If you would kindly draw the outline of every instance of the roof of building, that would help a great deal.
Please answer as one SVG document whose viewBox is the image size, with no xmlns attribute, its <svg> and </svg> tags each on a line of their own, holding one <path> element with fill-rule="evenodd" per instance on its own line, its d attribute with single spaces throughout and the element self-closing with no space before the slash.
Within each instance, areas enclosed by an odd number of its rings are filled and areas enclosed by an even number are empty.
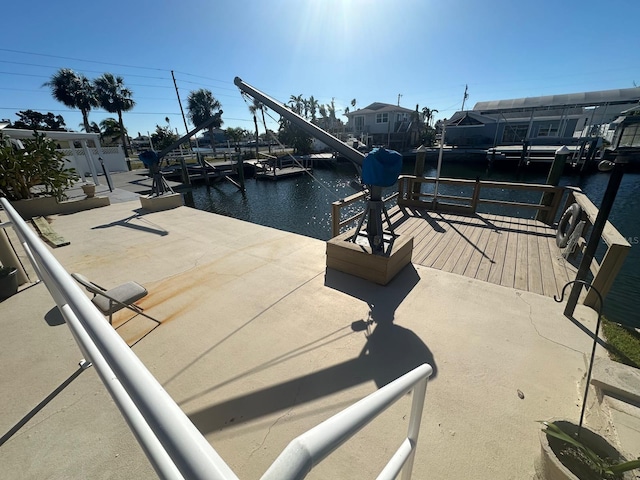
<svg viewBox="0 0 640 480">
<path fill-rule="evenodd" d="M 488 123 L 496 123 L 496 119 L 491 117 L 485 116 L 475 112 L 471 111 L 465 111 L 463 112 L 456 112 L 446 123 L 447 126 L 475 126 L 484 125 Z"/>
<path fill-rule="evenodd" d="M 356 110 L 345 114 L 346 116 L 359 115 L 363 115 L 375 113 L 393 112 L 414 113 L 416 111 L 395 105 L 378 102 L 374 102 L 366 107 L 361 109 Z"/>
<path fill-rule="evenodd" d="M 635 88 L 619 89 L 587 92 L 522 98 L 479 102 L 475 104 L 473 110 L 484 113 L 488 113 L 496 111 L 502 111 L 552 107 L 579 106 L 592 106 L 608 104 L 618 104 L 631 103 L 640 101 L 640 88 Z"/>
</svg>

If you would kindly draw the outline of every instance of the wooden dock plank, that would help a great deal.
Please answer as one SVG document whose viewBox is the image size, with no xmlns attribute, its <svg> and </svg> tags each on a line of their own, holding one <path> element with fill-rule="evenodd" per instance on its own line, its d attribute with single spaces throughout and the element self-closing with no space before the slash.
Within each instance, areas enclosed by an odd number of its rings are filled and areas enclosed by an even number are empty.
<svg viewBox="0 0 640 480">
<path fill-rule="evenodd" d="M 484 254 L 480 260 L 475 277 L 476 278 L 483 281 L 488 281 L 490 272 L 492 267 L 496 262 L 496 251 L 498 243 L 498 240 L 502 234 L 502 231 L 496 229 L 496 222 L 491 221 L 492 226 L 486 229 L 488 238 L 484 250 Z"/>
<path fill-rule="evenodd" d="M 502 285 L 502 277 L 504 274 L 504 268 L 506 264 L 506 257 L 508 242 L 509 231 L 511 223 L 509 218 L 509 223 L 501 227 L 495 232 L 497 236 L 497 242 L 495 251 L 487 280 L 491 283 Z M 511 279 L 511 286 L 513 281 Z"/>
<path fill-rule="evenodd" d="M 501 286 L 514 287 L 517 255 L 518 233 L 519 226 L 518 219 L 513 218 L 506 232 L 506 243 L 504 261 L 500 283 Z"/>
<path fill-rule="evenodd" d="M 395 233 L 412 236 L 414 240 L 413 263 L 435 268 L 497 284 L 551 296 L 558 294 L 562 286 L 575 275 L 575 269 L 564 260 L 555 244 L 555 230 L 537 221 L 497 215 L 480 214 L 471 216 L 434 212 L 409 208 L 401 209 L 395 208 L 389 212 L 393 217 Z"/>
<path fill-rule="evenodd" d="M 521 219 L 519 222 L 519 231 L 517 235 L 516 266 L 515 271 L 514 288 L 522 290 L 528 290 L 528 269 L 529 257 L 527 236 L 522 234 L 527 231 L 527 223 L 526 219 Z"/>
<path fill-rule="evenodd" d="M 481 256 L 478 245 L 485 228 L 484 222 L 478 217 L 468 217 L 468 221 L 471 227 L 467 231 L 465 245 L 464 249 L 460 253 L 452 270 L 447 270 L 460 275 L 464 275 L 475 254 L 476 255 Z M 477 270 L 477 265 L 474 270 L 473 274 L 465 275 L 473 278 L 475 278 L 475 270 Z"/>
<path fill-rule="evenodd" d="M 438 244 L 442 243 L 442 238 L 448 233 L 450 229 L 443 220 L 444 219 L 430 217 L 428 221 L 423 219 L 423 221 L 429 225 L 428 229 L 425 232 L 425 236 L 421 240 L 421 245 L 414 249 L 416 256 L 417 262 L 427 266 L 431 266 L 426 259 L 437 246 Z"/>
<path fill-rule="evenodd" d="M 447 226 L 447 233 L 440 238 L 439 242 L 429 255 L 426 260 L 432 268 L 442 269 L 445 263 L 460 241 L 459 228 L 455 226 L 455 222 L 460 222 L 462 216 L 457 215 L 452 217 L 446 222 Z"/>
<path fill-rule="evenodd" d="M 46 218 L 40 216 L 32 218 L 32 221 L 36 229 L 41 236 L 50 244 L 54 247 L 58 247 L 65 246 L 71 243 L 65 239 L 54 230 L 50 225 Z"/>
<path fill-rule="evenodd" d="M 477 276 L 480 264 L 484 260 L 490 258 L 487 252 L 487 247 L 489 239 L 493 230 L 489 225 L 484 224 L 479 228 L 480 234 L 475 244 L 476 247 L 472 253 L 472 255 L 465 269 L 461 274 L 462 274 L 471 278 L 478 278 Z"/>
<path fill-rule="evenodd" d="M 528 263 L 527 261 L 528 270 L 527 274 L 528 290 L 541 295 L 544 293 L 542 281 L 542 276 L 541 261 L 537 239 L 537 235 L 538 233 L 535 220 L 528 220 L 527 224 L 529 233 L 526 235 L 528 254 Z"/>
<path fill-rule="evenodd" d="M 554 271 L 551 259 L 552 253 L 549 244 L 548 239 L 554 237 L 555 230 L 548 227 L 540 222 L 537 222 L 537 231 L 538 235 L 537 240 L 540 258 L 541 273 L 542 277 L 543 295 L 550 296 L 559 295 L 560 292 Z"/>
</svg>

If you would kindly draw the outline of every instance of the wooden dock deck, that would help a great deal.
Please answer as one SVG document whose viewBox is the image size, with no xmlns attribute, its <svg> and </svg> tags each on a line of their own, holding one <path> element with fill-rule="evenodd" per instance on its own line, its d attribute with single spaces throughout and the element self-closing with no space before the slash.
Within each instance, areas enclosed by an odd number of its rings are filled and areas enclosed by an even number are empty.
<svg viewBox="0 0 640 480">
<path fill-rule="evenodd" d="M 555 243 L 556 230 L 536 220 L 484 214 L 463 215 L 431 211 L 415 208 L 400 208 L 396 206 L 389 210 L 389 214 L 396 234 L 405 234 L 414 236 L 413 263 L 496 284 L 549 296 L 559 295 L 564 285 L 575 278 L 577 269 L 563 258 Z"/>
<path fill-rule="evenodd" d="M 287 166 L 289 167 L 275 168 L 270 168 L 269 170 L 261 171 L 257 171 L 255 175 L 255 179 L 279 180 L 280 179 L 301 175 L 313 170 L 310 168 L 299 166 Z"/>
</svg>

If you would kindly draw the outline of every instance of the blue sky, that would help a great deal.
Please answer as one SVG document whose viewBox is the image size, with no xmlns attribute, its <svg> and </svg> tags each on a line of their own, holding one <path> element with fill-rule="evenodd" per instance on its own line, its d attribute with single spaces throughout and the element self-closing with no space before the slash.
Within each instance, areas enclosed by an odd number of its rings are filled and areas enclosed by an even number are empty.
<svg viewBox="0 0 640 480">
<path fill-rule="evenodd" d="M 375 101 L 396 104 L 412 109 L 417 105 L 439 110 L 435 118 L 449 117 L 461 107 L 465 84 L 469 87 L 468 109 L 479 101 L 632 87 L 640 82 L 640 45 L 637 20 L 640 16 L 640 3 L 634 0 L 584 1 L 442 0 L 141 0 L 98 2 L 67 0 L 33 0 L 27 3 L 5 2 L 2 8 L 3 24 L 0 51 L 0 118 L 16 119 L 15 111 L 30 109 L 63 115 L 69 129 L 80 130 L 81 115 L 52 99 L 49 90 L 41 86 L 61 67 L 71 68 L 93 79 L 106 71 L 122 76 L 134 93 L 137 106 L 123 116 L 130 135 L 152 131 L 169 117 L 171 126 L 185 132 L 170 72 L 174 70 L 183 104 L 190 90 L 207 87 L 223 105 L 225 126 L 253 127 L 247 106 L 232 81 L 235 76 L 285 103 L 291 95 L 313 96 L 324 104 L 334 98 L 340 115 L 354 97 L 361 108 Z M 89 120 L 97 122 L 110 115 L 98 109 L 91 111 Z"/>
</svg>

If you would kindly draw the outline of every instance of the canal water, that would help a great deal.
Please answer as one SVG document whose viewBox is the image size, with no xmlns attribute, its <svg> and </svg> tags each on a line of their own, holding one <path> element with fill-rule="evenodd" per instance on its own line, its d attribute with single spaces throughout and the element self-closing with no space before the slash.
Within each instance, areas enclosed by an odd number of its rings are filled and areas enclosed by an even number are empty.
<svg viewBox="0 0 640 480">
<path fill-rule="evenodd" d="M 323 240 L 331 238 L 331 203 L 356 192 L 349 185 L 351 180 L 358 179 L 355 169 L 347 162 L 314 169 L 312 176 L 305 175 L 277 181 L 247 180 L 246 193 L 241 193 L 232 184 L 225 182 L 217 183 L 208 190 L 202 185 L 193 190 L 195 208 Z M 605 301 L 605 314 L 611 320 L 640 328 L 640 311 L 638 304 L 640 288 L 640 173 L 625 173 L 609 220 L 632 245 L 624 265 Z M 545 183 L 546 171 L 526 169 L 519 172 L 499 170 L 487 171 L 484 165 L 451 164 L 442 166 L 442 177 L 512 181 L 527 183 Z M 594 173 L 589 175 L 569 174 L 562 176 L 561 185 L 579 186 L 596 206 L 600 205 L 609 177 L 609 173 Z M 492 193 L 495 199 L 534 202 L 539 200 L 540 194 L 529 194 L 518 192 L 504 192 L 497 190 Z M 518 211 L 485 208 L 484 212 L 518 216 L 533 216 L 531 209 Z M 440 185 L 439 192 L 443 194 L 471 196 L 471 191 Z M 426 165 L 425 176 L 436 176 L 435 165 Z M 406 173 L 413 173 L 413 162 L 405 162 Z M 604 249 L 601 245 L 599 259 Z M 386 194 L 394 192 L 392 187 Z"/>
</svg>

